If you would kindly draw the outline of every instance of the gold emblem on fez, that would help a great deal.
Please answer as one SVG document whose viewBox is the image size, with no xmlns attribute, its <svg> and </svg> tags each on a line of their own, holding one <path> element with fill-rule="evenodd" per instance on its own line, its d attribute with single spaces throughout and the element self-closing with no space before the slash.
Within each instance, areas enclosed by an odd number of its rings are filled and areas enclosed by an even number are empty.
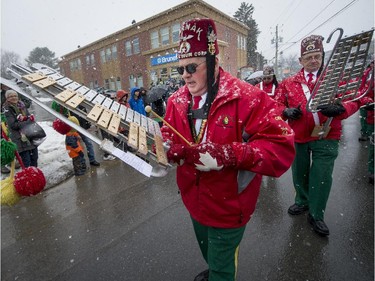
<svg viewBox="0 0 375 281">
<path fill-rule="evenodd" d="M 229 123 L 229 119 L 226 115 L 223 119 L 222 123 L 225 125 L 228 125 Z"/>
<path fill-rule="evenodd" d="M 190 51 L 191 47 L 191 45 L 187 42 L 185 41 L 181 43 L 180 49 L 180 53 L 188 53 Z"/>
<path fill-rule="evenodd" d="M 215 31 L 211 31 L 208 35 L 207 37 L 208 43 L 208 52 L 212 55 L 214 55 L 216 53 L 215 42 L 217 38 L 215 33 L 213 32 Z"/>
</svg>

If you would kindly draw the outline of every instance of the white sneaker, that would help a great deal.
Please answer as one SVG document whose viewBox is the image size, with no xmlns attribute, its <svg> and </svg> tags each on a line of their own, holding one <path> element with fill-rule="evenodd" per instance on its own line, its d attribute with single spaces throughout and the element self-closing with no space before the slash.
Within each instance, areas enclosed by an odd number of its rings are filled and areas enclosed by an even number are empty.
<svg viewBox="0 0 375 281">
<path fill-rule="evenodd" d="M 106 155 L 108 156 L 104 156 L 103 159 L 103 160 L 107 161 L 111 160 L 115 160 L 117 158 L 111 155 Z"/>
</svg>

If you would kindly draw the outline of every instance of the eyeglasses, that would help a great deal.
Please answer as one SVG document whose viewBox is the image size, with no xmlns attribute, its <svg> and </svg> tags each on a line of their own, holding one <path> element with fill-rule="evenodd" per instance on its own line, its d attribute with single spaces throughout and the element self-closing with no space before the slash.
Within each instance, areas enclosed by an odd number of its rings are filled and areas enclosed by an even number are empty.
<svg viewBox="0 0 375 281">
<path fill-rule="evenodd" d="M 311 56 L 306 56 L 302 58 L 303 60 L 308 61 L 317 60 L 317 61 L 322 59 L 322 55 L 313 55 Z"/>
<path fill-rule="evenodd" d="M 272 80 L 274 78 L 272 77 L 263 77 L 263 80 Z"/>
<path fill-rule="evenodd" d="M 177 67 L 177 72 L 181 75 L 183 75 L 185 69 L 187 73 L 192 74 L 196 72 L 197 71 L 197 67 L 207 61 L 202 61 L 202 62 L 198 64 L 194 63 L 189 64 L 185 66 L 181 66 Z"/>
<path fill-rule="evenodd" d="M 10 95 L 12 96 L 8 96 L 8 98 L 18 98 L 18 95 Z"/>
</svg>

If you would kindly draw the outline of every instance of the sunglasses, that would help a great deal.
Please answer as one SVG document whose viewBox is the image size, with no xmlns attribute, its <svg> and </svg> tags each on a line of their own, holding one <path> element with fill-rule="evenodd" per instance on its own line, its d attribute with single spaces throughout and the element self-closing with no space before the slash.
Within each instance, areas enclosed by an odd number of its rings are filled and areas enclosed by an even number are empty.
<svg viewBox="0 0 375 281">
<path fill-rule="evenodd" d="M 189 64 L 185 66 L 181 66 L 177 67 L 177 72 L 181 75 L 183 75 L 185 69 L 187 73 L 192 74 L 196 72 L 197 71 L 197 67 L 207 61 L 202 61 L 202 62 L 198 64 L 194 63 Z"/>
</svg>

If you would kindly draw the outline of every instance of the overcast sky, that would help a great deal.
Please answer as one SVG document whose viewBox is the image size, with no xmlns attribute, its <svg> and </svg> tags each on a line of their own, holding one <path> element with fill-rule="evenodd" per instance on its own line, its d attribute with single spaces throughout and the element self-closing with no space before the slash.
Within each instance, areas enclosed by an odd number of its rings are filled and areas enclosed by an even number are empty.
<svg viewBox="0 0 375 281">
<path fill-rule="evenodd" d="M 26 58 L 35 47 L 47 47 L 59 57 L 76 49 L 78 45 L 83 46 L 131 25 L 132 20 L 139 22 L 184 2 L 186 0 L 162 0 L 158 1 L 142 0 L 112 0 L 108 1 L 90 0 L 1 0 L 1 49 L 14 52 L 20 55 L 22 59 Z M 255 10 L 253 15 L 261 32 L 258 38 L 258 51 L 268 59 L 274 58 L 275 52 L 275 46 L 271 44 L 271 40 L 275 35 L 276 26 L 278 26 L 279 36 L 283 38 L 279 51 L 284 50 L 284 55 L 299 54 L 299 43 L 303 37 L 312 34 L 319 34 L 327 38 L 332 31 L 339 27 L 343 28 L 344 34 L 348 36 L 368 30 L 374 27 L 374 0 L 277 0 L 254 0 L 250 1 L 238 0 L 206 0 L 205 2 L 213 6 L 229 16 L 233 16 L 243 2 L 252 4 Z M 325 45 L 327 51 L 329 46 Z"/>
</svg>

